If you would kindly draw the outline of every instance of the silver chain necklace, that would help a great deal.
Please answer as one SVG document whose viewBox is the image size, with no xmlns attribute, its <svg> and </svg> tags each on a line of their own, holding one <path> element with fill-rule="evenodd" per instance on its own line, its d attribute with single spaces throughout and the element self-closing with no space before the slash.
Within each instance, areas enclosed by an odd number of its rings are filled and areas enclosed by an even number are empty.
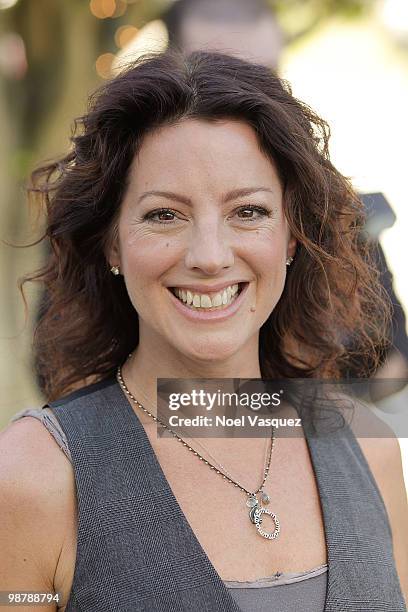
<svg viewBox="0 0 408 612">
<path fill-rule="evenodd" d="M 194 443 L 199 446 L 214 462 L 214 464 L 228 476 L 233 479 L 232 475 L 211 453 L 197 438 Z M 263 463 L 264 467 L 264 472 L 266 468 L 268 463 L 268 439 L 266 439 L 266 443 Z M 141 389 L 138 390 L 138 395 L 142 396 L 144 400 L 144 408 L 151 403 L 148 397 L 143 393 Z M 183 429 L 179 427 L 178 430 L 183 432 Z M 131 357 L 132 353 L 128 356 Z M 237 480 L 237 484 L 241 484 L 238 482 Z"/>
<path fill-rule="evenodd" d="M 275 440 L 274 429 L 272 425 L 271 443 L 267 466 L 265 467 L 263 480 L 259 488 L 253 492 L 250 491 L 218 469 L 184 441 L 180 436 L 143 406 L 132 394 L 124 382 L 122 374 L 121 366 L 118 366 L 116 373 L 116 378 L 123 392 L 139 407 L 155 421 L 168 431 L 191 452 L 218 474 L 225 480 L 241 490 L 246 494 L 247 498 L 246 505 L 250 508 L 249 513 L 249 519 L 256 527 L 259 534 L 263 537 L 270 540 L 277 538 L 280 532 L 280 523 L 275 513 L 262 506 L 262 503 L 267 504 L 270 502 L 270 497 L 263 489 L 268 475 L 271 462 L 271 458 Z M 275 528 L 273 532 L 264 531 L 262 528 L 263 517 L 265 514 L 270 516 L 273 520 Z"/>
</svg>

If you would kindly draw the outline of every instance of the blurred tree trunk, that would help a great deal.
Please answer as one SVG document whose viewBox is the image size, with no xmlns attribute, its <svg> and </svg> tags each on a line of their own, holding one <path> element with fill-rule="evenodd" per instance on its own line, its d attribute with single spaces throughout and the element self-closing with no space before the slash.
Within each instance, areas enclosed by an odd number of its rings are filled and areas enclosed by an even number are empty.
<svg viewBox="0 0 408 612">
<path fill-rule="evenodd" d="M 0 80 L 0 122 L 2 126 L 2 137 L 0 141 L 0 183 L 2 187 L 2 205 L 0 211 L 1 240 L 23 244 L 37 239 L 41 234 L 41 220 L 34 234 L 23 186 L 31 170 L 43 160 L 64 154 L 69 145 L 70 126 L 74 117 L 84 113 L 87 94 L 98 82 L 94 67 L 100 46 L 101 22 L 90 14 L 88 2 L 81 0 L 35 0 L 35 2 L 21 2 L 10 14 L 3 30 L 21 33 L 26 46 L 29 66 L 24 81 Z M 21 249 L 12 248 L 3 244 L 0 248 L 0 290 L 3 297 L 0 321 L 0 386 L 2 390 L 0 405 L 0 427 L 5 425 L 9 417 L 18 410 L 41 402 L 32 372 L 31 342 L 38 292 L 27 286 L 27 294 L 30 310 L 29 319 L 24 327 L 24 306 L 17 287 L 17 278 L 41 265 L 45 252 L 44 245 Z"/>
</svg>

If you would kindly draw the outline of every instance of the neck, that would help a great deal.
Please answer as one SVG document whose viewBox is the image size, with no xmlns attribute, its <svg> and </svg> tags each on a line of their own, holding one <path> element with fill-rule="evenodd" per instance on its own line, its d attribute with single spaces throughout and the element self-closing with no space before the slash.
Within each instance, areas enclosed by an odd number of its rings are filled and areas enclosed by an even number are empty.
<svg viewBox="0 0 408 612">
<path fill-rule="evenodd" d="M 142 336 L 137 348 L 123 366 L 122 373 L 126 385 L 139 402 L 143 404 L 152 414 L 157 415 L 156 399 L 157 395 L 157 378 L 176 379 L 177 392 L 183 392 L 182 379 L 226 379 L 222 385 L 222 391 L 227 393 L 235 390 L 233 378 L 247 379 L 252 378 L 261 378 L 258 351 L 258 338 L 254 338 L 247 346 L 241 348 L 238 353 L 223 361 L 209 360 L 199 360 L 181 355 L 172 347 L 164 346 L 158 342 L 146 342 Z M 216 414 L 222 414 L 221 408 Z"/>
</svg>

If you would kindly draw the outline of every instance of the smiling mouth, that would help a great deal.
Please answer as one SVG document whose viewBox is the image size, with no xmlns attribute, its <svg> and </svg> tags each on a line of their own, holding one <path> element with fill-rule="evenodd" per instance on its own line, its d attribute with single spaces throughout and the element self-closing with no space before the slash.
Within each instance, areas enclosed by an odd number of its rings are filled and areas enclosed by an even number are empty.
<svg viewBox="0 0 408 612">
<path fill-rule="evenodd" d="M 199 293 L 175 287 L 170 287 L 168 288 L 182 304 L 192 310 L 203 311 L 213 311 L 226 309 L 235 301 L 244 288 L 249 283 L 240 283 L 228 286 L 221 291 L 212 293 Z"/>
</svg>

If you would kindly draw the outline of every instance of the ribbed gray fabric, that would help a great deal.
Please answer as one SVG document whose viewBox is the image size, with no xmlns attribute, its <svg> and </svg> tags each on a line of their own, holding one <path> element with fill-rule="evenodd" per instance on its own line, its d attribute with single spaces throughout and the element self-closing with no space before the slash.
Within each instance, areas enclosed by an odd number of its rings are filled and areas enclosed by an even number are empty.
<svg viewBox="0 0 408 612">
<path fill-rule="evenodd" d="M 258 590 L 261 588 L 275 588 L 280 587 L 281 592 L 283 586 L 289 586 L 292 584 L 305 581 L 317 576 L 327 573 L 328 566 L 325 564 L 315 568 L 300 572 L 288 572 L 284 573 L 280 572 L 264 577 L 253 580 L 247 581 L 224 580 L 224 584 L 230 589 L 249 590 Z M 323 604 L 320 609 L 323 610 Z M 323 592 L 326 593 L 326 588 Z"/>
<path fill-rule="evenodd" d="M 50 405 L 65 433 L 73 461 L 78 499 L 78 549 L 72 590 L 65 612 L 242 612 L 208 558 L 189 525 L 166 479 L 143 427 L 114 378 L 79 391 Z M 347 425 L 339 432 L 315 436 L 304 421 L 304 428 L 317 480 L 323 512 L 328 554 L 328 583 L 324 612 L 406 612 L 393 556 L 390 526 L 383 501 L 365 458 L 353 434 Z M 271 612 L 282 612 L 278 603 L 271 599 Z"/>
<path fill-rule="evenodd" d="M 269 612 L 273 611 L 284 612 L 319 612 L 324 610 L 324 604 L 326 595 L 327 581 L 327 572 L 313 577 L 305 579 L 301 581 L 274 587 L 248 588 L 234 588 L 230 589 L 230 593 L 241 610 L 247 612 Z"/>
<path fill-rule="evenodd" d="M 11 417 L 9 421 L 11 423 L 28 416 L 33 417 L 41 421 L 42 423 L 54 438 L 58 445 L 72 463 L 72 459 L 65 434 L 51 409 L 47 407 L 42 408 L 26 409 L 20 411 Z"/>
</svg>

